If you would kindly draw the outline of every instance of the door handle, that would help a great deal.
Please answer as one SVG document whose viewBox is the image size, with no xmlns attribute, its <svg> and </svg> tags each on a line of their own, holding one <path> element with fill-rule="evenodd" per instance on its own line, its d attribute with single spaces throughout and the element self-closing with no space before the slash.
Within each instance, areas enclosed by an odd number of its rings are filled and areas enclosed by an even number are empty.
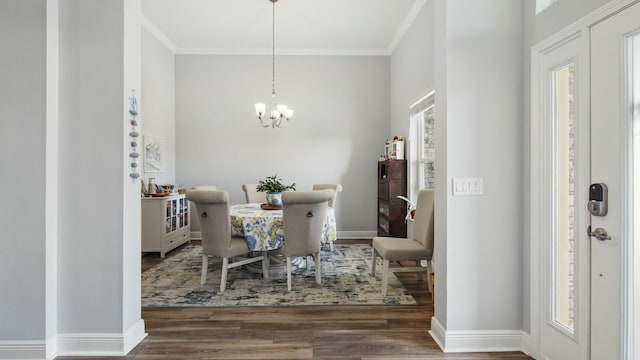
<svg viewBox="0 0 640 360">
<path fill-rule="evenodd" d="M 594 237 L 600 241 L 611 240 L 613 240 L 613 237 L 608 235 L 607 231 L 603 228 L 597 227 L 592 233 L 591 228 L 589 224 L 587 231 L 587 232 L 590 237 Z"/>
</svg>

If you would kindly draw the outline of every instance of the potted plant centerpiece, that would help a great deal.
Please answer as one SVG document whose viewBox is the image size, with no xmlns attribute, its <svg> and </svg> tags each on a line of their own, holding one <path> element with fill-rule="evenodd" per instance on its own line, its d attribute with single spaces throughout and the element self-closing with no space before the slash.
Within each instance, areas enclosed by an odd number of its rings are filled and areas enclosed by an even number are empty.
<svg viewBox="0 0 640 360">
<path fill-rule="evenodd" d="M 260 192 L 265 192 L 268 194 L 266 196 L 268 205 L 275 206 L 282 206 L 282 200 L 281 196 L 283 191 L 293 190 L 294 191 L 296 190 L 296 186 L 295 182 L 290 185 L 284 185 L 281 178 L 277 178 L 277 174 L 275 175 L 266 177 L 264 180 L 260 180 L 256 188 Z"/>
</svg>

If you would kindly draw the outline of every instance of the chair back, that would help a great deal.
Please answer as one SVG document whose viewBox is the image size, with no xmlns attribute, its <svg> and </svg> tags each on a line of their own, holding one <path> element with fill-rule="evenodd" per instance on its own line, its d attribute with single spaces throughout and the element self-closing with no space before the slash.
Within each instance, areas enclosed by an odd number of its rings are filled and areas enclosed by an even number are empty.
<svg viewBox="0 0 640 360">
<path fill-rule="evenodd" d="M 212 190 L 217 190 L 217 187 L 213 185 L 199 185 L 198 186 L 194 186 L 190 189 L 194 190 L 197 189 L 203 190 L 201 189 Z"/>
<path fill-rule="evenodd" d="M 430 252 L 428 261 L 430 260 L 433 254 L 434 242 L 434 191 L 432 190 L 424 189 L 419 191 L 413 226 L 414 233 L 413 238 L 423 244 Z"/>
<path fill-rule="evenodd" d="M 322 233 L 328 207 L 328 203 L 332 196 L 333 191 L 329 190 L 300 192 L 297 191 L 283 192 L 282 196 L 283 206 L 284 236 L 284 244 L 281 252 L 287 256 L 302 256 L 317 253 L 320 251 L 322 240 Z"/>
<path fill-rule="evenodd" d="M 257 184 L 243 184 L 242 189 L 245 194 L 246 203 L 266 203 L 266 192 L 257 192 Z"/>
<path fill-rule="evenodd" d="M 339 184 L 314 184 L 313 186 L 313 190 L 325 190 L 329 189 L 334 191 L 332 197 L 329 202 L 329 207 L 333 208 L 336 200 L 337 198 L 337 193 L 342 191 L 342 186 Z"/>
<path fill-rule="evenodd" d="M 206 189 L 191 189 L 187 191 L 187 199 L 194 203 L 201 227 L 203 253 L 208 255 L 225 257 L 230 247 L 231 231 L 229 203 L 229 197 L 226 191 Z"/>
</svg>

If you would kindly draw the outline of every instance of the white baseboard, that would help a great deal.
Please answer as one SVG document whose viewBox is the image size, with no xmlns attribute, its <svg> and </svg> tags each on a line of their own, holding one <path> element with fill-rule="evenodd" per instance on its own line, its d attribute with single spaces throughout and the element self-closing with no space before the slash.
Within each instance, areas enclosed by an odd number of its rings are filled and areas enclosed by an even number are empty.
<svg viewBox="0 0 640 360">
<path fill-rule="evenodd" d="M 58 336 L 56 335 L 46 340 L 46 357 L 44 357 L 48 360 L 52 360 L 57 356 L 58 352 Z"/>
<path fill-rule="evenodd" d="M 468 352 L 492 352 L 519 351 L 523 351 L 523 337 L 524 333 L 520 330 L 477 330 L 447 331 L 435 317 L 432 317 L 431 323 L 432 329 L 429 333 L 442 350 L 447 353 Z"/>
<path fill-rule="evenodd" d="M 127 354 L 136 346 L 148 335 L 145 331 L 145 324 L 143 319 L 141 319 L 128 329 L 124 334 L 124 354 Z"/>
<path fill-rule="evenodd" d="M 538 357 L 537 352 L 532 342 L 533 341 L 531 335 L 527 333 L 523 333 L 522 336 L 522 352 L 531 357 L 536 358 Z"/>
<path fill-rule="evenodd" d="M 376 231 L 337 231 L 336 235 L 338 239 L 370 239 L 378 235 Z M 200 231 L 191 231 L 191 240 L 202 240 L 202 236 Z"/>
<path fill-rule="evenodd" d="M 58 334 L 58 356 L 124 356 L 143 339 L 147 335 L 144 331 L 144 319 L 135 324 L 124 333 L 91 333 L 69 334 Z"/>
<path fill-rule="evenodd" d="M 436 343 L 444 353 L 445 351 L 445 333 L 446 331 L 440 322 L 433 316 L 431 319 L 431 329 L 429 333 Z"/>
<path fill-rule="evenodd" d="M 44 359 L 46 356 L 46 346 L 45 341 L 6 341 L 0 341 L 0 359 Z"/>
</svg>

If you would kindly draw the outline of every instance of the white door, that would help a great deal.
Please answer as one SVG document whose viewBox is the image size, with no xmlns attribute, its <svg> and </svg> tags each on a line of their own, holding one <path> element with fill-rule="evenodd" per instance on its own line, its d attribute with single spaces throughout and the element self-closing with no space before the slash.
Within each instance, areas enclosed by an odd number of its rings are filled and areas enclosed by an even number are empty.
<svg viewBox="0 0 640 360">
<path fill-rule="evenodd" d="M 591 237 L 591 360 L 634 359 L 631 346 L 633 309 L 633 254 L 634 196 L 634 161 L 638 172 L 640 157 L 634 155 L 634 146 L 640 146 L 637 135 L 640 107 L 640 4 L 637 4 L 591 27 L 591 182 L 607 184 L 608 190 L 608 212 L 603 216 L 591 216 L 592 231 L 605 231 L 610 236 Z"/>
</svg>

